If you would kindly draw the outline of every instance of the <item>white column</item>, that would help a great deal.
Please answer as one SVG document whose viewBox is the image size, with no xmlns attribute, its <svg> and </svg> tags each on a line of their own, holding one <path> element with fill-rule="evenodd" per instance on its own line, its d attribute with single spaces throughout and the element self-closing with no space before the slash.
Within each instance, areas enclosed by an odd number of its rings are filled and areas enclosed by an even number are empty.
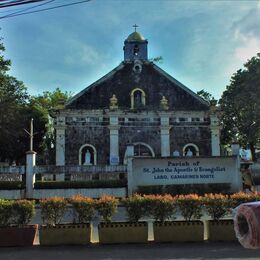
<svg viewBox="0 0 260 260">
<path fill-rule="evenodd" d="M 110 124 L 109 128 L 110 132 L 110 165 L 118 165 L 119 163 L 119 138 L 118 133 L 119 129 L 118 122 L 118 117 L 114 116 L 110 117 Z"/>
<path fill-rule="evenodd" d="M 211 150 L 212 156 L 220 156 L 220 130 L 221 128 L 219 124 L 219 120 L 217 116 L 218 115 L 213 114 L 211 116 L 210 114 L 211 126 L 210 125 L 211 133 Z"/>
<path fill-rule="evenodd" d="M 65 164 L 65 128 L 66 130 L 65 121 L 65 117 L 57 117 L 56 126 L 56 166 L 64 166 Z M 65 175 L 64 173 L 62 174 L 56 175 L 56 180 L 62 181 L 65 180 Z"/>
<path fill-rule="evenodd" d="M 237 143 L 235 142 L 231 144 L 232 155 L 234 155 L 238 156 L 239 154 L 240 145 Z"/>
<path fill-rule="evenodd" d="M 33 198 L 34 185 L 35 181 L 34 167 L 36 163 L 36 152 L 32 151 L 28 151 L 26 154 L 26 198 Z"/>
<path fill-rule="evenodd" d="M 127 170 L 128 186 L 128 196 L 132 195 L 135 187 L 134 187 L 133 170 L 132 163 L 134 155 L 134 145 L 130 144 L 128 145 L 127 146 L 126 154 L 127 156 Z"/>
<path fill-rule="evenodd" d="M 161 115 L 161 125 L 160 129 L 161 135 L 161 155 L 162 157 L 166 157 L 170 156 L 170 140 L 169 129 L 170 131 L 169 122 L 169 117 L 165 115 Z"/>
</svg>

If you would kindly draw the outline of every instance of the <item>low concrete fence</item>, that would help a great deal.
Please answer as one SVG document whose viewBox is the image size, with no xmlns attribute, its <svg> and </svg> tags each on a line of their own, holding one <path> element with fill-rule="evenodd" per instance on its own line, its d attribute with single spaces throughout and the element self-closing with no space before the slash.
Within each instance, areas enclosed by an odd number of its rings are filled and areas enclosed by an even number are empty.
<svg viewBox="0 0 260 260">
<path fill-rule="evenodd" d="M 81 194 L 85 196 L 96 198 L 104 194 L 112 195 L 118 197 L 126 197 L 127 191 L 126 187 L 110 188 L 70 188 L 48 189 L 35 189 L 34 187 L 36 176 L 38 180 L 45 181 L 51 181 L 55 180 L 62 181 L 66 180 L 69 181 L 89 181 L 93 180 L 97 181 L 112 180 L 118 180 L 127 178 L 127 168 L 123 165 L 112 166 L 108 165 L 102 166 L 57 166 L 53 165 L 49 166 L 35 166 L 34 163 L 33 153 L 29 153 L 27 156 L 27 166 L 4 166 L 0 167 L 0 182 L 21 182 L 24 178 L 25 182 L 25 188 L 17 189 L 6 188 L 5 190 L 0 190 L 0 198 L 11 199 L 17 199 L 28 198 L 37 199 L 51 197 L 53 196 L 70 197 L 77 194 Z"/>
<path fill-rule="evenodd" d="M 25 172 L 25 166 L 1 166 L 0 169 L 0 181 L 22 181 L 22 176 Z"/>
</svg>

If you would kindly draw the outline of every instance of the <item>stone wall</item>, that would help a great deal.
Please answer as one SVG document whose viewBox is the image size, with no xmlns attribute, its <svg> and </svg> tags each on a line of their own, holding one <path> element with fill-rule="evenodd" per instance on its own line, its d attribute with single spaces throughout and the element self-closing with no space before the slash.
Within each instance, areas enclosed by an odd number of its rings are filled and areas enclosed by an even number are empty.
<svg viewBox="0 0 260 260">
<path fill-rule="evenodd" d="M 199 155 L 202 156 L 210 156 L 211 154 L 211 136 L 210 129 L 207 127 L 193 126 L 189 127 L 181 126 L 176 126 L 171 128 L 170 133 L 170 142 L 171 156 L 173 152 L 172 151 L 177 150 L 182 154 L 183 147 L 187 144 L 191 143 L 196 145 L 199 149 Z"/>
<path fill-rule="evenodd" d="M 91 144 L 96 148 L 97 152 L 97 164 L 105 165 L 109 164 L 110 141 L 109 128 L 100 126 L 92 127 L 84 127 L 76 125 L 72 127 L 67 127 L 66 132 L 66 146 L 65 151 L 66 165 L 79 165 L 79 150 L 82 145 L 87 144 Z"/>
<path fill-rule="evenodd" d="M 142 64 L 142 68 L 140 73 L 133 72 L 134 64 L 133 62 L 131 63 L 124 63 L 102 79 L 102 81 L 95 83 L 82 92 L 74 101 L 68 104 L 65 108 L 72 109 L 102 109 L 109 108 L 109 100 L 114 93 L 118 99 L 118 106 L 122 109 L 130 109 L 131 105 L 130 92 L 136 88 L 140 88 L 146 93 L 146 104 L 144 109 L 151 110 L 156 110 L 160 109 L 160 101 L 163 95 L 169 102 L 169 110 L 187 110 L 191 111 L 208 110 L 209 106 L 198 97 L 192 91 L 188 89 L 175 79 L 170 80 L 170 76 L 151 62 L 146 62 Z"/>
</svg>

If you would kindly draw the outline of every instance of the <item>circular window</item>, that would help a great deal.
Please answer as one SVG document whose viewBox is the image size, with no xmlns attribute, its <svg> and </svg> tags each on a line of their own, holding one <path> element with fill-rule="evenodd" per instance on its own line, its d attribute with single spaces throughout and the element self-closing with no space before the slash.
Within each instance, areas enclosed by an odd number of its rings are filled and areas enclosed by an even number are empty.
<svg viewBox="0 0 260 260">
<path fill-rule="evenodd" d="M 141 64 L 135 64 L 133 68 L 133 71 L 136 73 L 140 73 L 142 69 L 142 68 Z"/>
</svg>

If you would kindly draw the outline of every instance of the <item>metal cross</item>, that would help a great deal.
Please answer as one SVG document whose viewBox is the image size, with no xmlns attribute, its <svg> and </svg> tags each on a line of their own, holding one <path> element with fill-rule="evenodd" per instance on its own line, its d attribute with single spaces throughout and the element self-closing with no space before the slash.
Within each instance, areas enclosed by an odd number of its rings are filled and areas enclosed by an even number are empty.
<svg viewBox="0 0 260 260">
<path fill-rule="evenodd" d="M 23 130 L 29 135 L 30 139 L 30 151 L 33 151 L 33 135 L 34 137 L 35 133 L 33 133 L 33 118 L 31 118 L 30 131 L 30 132 L 25 129 Z"/>
<path fill-rule="evenodd" d="M 136 28 L 139 27 L 138 25 L 134 24 L 133 27 L 135 28 L 135 32 L 136 32 Z"/>
</svg>

